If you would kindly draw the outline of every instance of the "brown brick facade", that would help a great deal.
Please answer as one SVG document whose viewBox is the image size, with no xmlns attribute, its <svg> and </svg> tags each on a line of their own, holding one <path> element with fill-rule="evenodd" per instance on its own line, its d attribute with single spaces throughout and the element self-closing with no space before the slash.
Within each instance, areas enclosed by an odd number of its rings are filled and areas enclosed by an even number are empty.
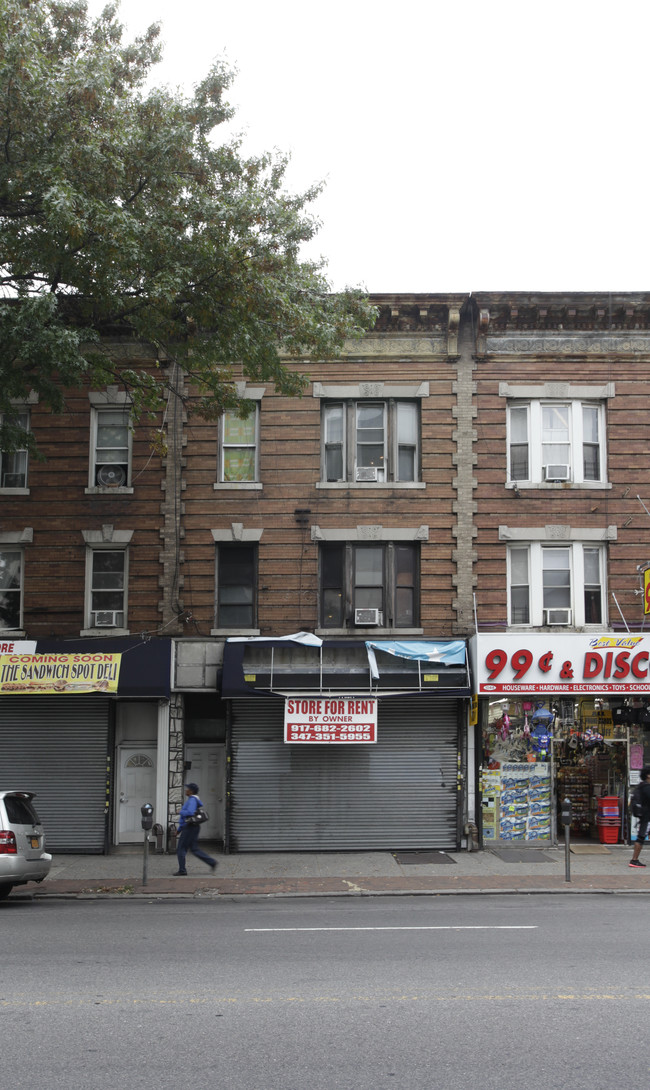
<svg viewBox="0 0 650 1090">
<path fill-rule="evenodd" d="M 83 531 L 104 536 L 129 533 L 128 630 L 212 640 L 225 637 L 215 620 L 215 554 L 220 542 L 255 542 L 257 554 L 257 598 L 254 631 L 276 636 L 300 629 L 319 630 L 319 547 L 334 532 L 342 540 L 390 540 L 394 531 L 409 529 L 420 551 L 418 632 L 426 638 L 473 634 L 475 608 L 480 630 L 507 625 L 506 528 L 568 527 L 602 535 L 607 557 L 607 625 L 639 627 L 643 620 L 637 566 L 650 561 L 647 477 L 649 440 L 645 395 L 650 374 L 650 296 L 479 294 L 475 296 L 379 296 L 380 319 L 374 331 L 334 360 L 294 364 L 310 381 L 301 399 L 284 399 L 265 383 L 255 387 L 259 416 L 259 474 L 256 482 L 219 487 L 219 423 L 205 423 L 171 398 L 164 422 L 141 423 L 133 436 L 130 489 L 88 489 L 92 401 L 87 390 L 67 393 L 65 413 L 56 417 L 37 404 L 31 407 L 31 424 L 46 460 L 29 465 L 29 490 L 2 490 L 0 524 L 3 548 L 16 541 L 24 552 L 24 633 L 29 639 L 78 636 L 85 628 L 86 550 Z M 551 389 L 561 397 L 579 389 L 605 390 L 607 477 L 596 487 L 562 484 L 516 488 L 507 483 L 506 414 L 510 391 Z M 401 390 L 420 407 L 419 480 L 414 485 L 326 484 L 322 479 L 321 405 L 352 390 L 362 399 L 399 400 Z M 169 450 L 166 459 L 151 451 L 150 430 L 164 423 Z M 139 362 L 132 345 L 129 360 Z"/>
</svg>

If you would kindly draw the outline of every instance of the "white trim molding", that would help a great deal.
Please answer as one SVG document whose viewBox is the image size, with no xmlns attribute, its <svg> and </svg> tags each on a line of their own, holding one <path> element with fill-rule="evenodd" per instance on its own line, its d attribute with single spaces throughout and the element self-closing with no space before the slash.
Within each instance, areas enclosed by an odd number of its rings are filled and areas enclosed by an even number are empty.
<svg viewBox="0 0 650 1090">
<path fill-rule="evenodd" d="M 603 528 L 572 527 L 568 525 L 558 524 L 549 524 L 542 527 L 523 528 L 504 525 L 499 525 L 499 541 L 518 541 L 527 542 L 544 541 L 548 542 L 573 541 L 581 542 L 617 541 L 617 526 L 613 525 Z"/>
<path fill-rule="evenodd" d="M 323 529 L 317 525 L 311 525 L 311 541 L 348 541 L 352 542 L 371 541 L 384 541 L 388 542 L 401 541 L 429 541 L 429 527 L 425 525 L 415 528 L 393 528 L 380 525 L 359 525 L 355 528 L 346 528 Z"/>
<path fill-rule="evenodd" d="M 245 529 L 242 523 L 233 523 L 230 528 L 218 529 L 211 529 L 212 537 L 215 543 L 252 542 L 260 542 L 263 533 L 263 529 Z"/>
<path fill-rule="evenodd" d="M 410 398 L 424 398 L 429 396 L 429 382 L 425 381 L 416 386 L 390 384 L 382 382 L 368 382 L 351 385 L 324 385 L 319 382 L 314 382 L 312 392 L 313 398 L 320 398 L 340 400 L 387 398 L 405 399 Z"/>
<path fill-rule="evenodd" d="M 615 397 L 615 384 L 611 382 L 604 385 L 581 385 L 559 382 L 548 382 L 538 385 L 512 385 L 506 382 L 500 382 L 498 393 L 500 397 L 515 399 L 524 399 L 601 400 Z"/>
</svg>

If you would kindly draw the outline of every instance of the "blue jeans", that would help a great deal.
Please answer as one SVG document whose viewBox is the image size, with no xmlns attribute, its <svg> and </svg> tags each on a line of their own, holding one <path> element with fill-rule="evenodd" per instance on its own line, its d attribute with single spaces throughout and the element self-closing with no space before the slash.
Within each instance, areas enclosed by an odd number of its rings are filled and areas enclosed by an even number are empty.
<svg viewBox="0 0 650 1090">
<path fill-rule="evenodd" d="M 185 824 L 180 831 L 177 846 L 178 870 L 185 873 L 186 867 L 186 857 L 188 851 L 211 867 L 215 865 L 216 861 L 201 850 L 198 846 L 198 841 L 200 829 L 198 825 L 189 825 Z"/>
</svg>

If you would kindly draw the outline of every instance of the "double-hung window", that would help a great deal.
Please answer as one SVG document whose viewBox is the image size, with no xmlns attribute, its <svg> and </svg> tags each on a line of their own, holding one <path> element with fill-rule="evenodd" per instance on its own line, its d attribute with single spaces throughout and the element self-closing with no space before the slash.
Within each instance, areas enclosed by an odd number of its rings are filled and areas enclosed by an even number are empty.
<svg viewBox="0 0 650 1090">
<path fill-rule="evenodd" d="M 419 480 L 419 407 L 417 402 L 390 398 L 386 400 L 361 399 L 357 400 L 325 401 L 322 408 L 322 477 L 327 482 L 361 482 L 365 483 L 412 482 Z"/>
<path fill-rule="evenodd" d="M 258 453 L 259 447 L 259 418 L 258 405 L 255 405 L 247 418 L 240 417 L 234 410 L 228 410 L 223 414 L 221 429 L 219 480 L 225 484 L 239 484 L 259 481 Z"/>
<path fill-rule="evenodd" d="M 219 544 L 217 548 L 216 603 L 216 629 L 251 629 L 256 625 L 257 585 L 257 545 L 234 543 L 232 544 Z"/>
<path fill-rule="evenodd" d="M 540 542 L 512 545 L 508 552 L 509 612 L 508 623 L 513 626 L 602 626 L 605 621 L 604 569 L 605 560 L 603 546 L 572 541 L 565 544 L 547 544 Z"/>
<path fill-rule="evenodd" d="M 361 543 L 340 541 L 323 543 L 320 548 L 320 623 L 323 628 L 338 628 L 377 626 L 400 628 L 414 628 L 419 622 L 419 546 L 414 543 L 401 542 Z"/>
<path fill-rule="evenodd" d="M 124 629 L 126 625 L 126 599 L 128 555 L 126 549 L 93 549 L 90 554 L 90 610 L 89 627 L 100 629 Z"/>
<path fill-rule="evenodd" d="M 27 489 L 28 452 L 27 447 L 9 452 L 0 451 L 0 489 Z M 17 427 L 26 433 L 29 431 L 29 411 L 22 411 L 11 417 L 11 424 Z M 5 422 L 0 415 L 0 423 Z"/>
<path fill-rule="evenodd" d="M 0 554 L 0 631 L 17 631 L 22 629 L 23 593 L 23 554 L 21 550 L 9 549 L 1 549 Z"/>
<path fill-rule="evenodd" d="M 91 455 L 91 486 L 95 488 L 124 488 L 130 486 L 131 456 L 131 434 L 128 409 L 117 407 L 99 408 L 93 410 L 93 433 Z"/>
<path fill-rule="evenodd" d="M 508 479 L 516 484 L 529 483 L 535 484 L 565 482 L 585 485 L 601 483 L 606 480 L 605 441 L 605 412 L 603 403 L 598 401 L 542 399 L 508 403 Z"/>
</svg>

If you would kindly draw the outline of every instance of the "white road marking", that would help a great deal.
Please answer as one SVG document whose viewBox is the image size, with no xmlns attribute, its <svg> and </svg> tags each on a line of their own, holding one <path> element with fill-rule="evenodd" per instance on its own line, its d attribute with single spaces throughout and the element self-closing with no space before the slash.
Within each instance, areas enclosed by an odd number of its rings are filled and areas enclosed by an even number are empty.
<svg viewBox="0 0 650 1090">
<path fill-rule="evenodd" d="M 341 932 L 348 931 L 464 931 L 487 930 L 530 930 L 537 929 L 537 925 L 478 925 L 472 926 L 444 925 L 399 926 L 381 926 L 377 927 L 367 926 L 345 927 L 305 927 L 283 928 L 246 928 L 244 932 L 308 932 L 331 931 Z"/>
</svg>

